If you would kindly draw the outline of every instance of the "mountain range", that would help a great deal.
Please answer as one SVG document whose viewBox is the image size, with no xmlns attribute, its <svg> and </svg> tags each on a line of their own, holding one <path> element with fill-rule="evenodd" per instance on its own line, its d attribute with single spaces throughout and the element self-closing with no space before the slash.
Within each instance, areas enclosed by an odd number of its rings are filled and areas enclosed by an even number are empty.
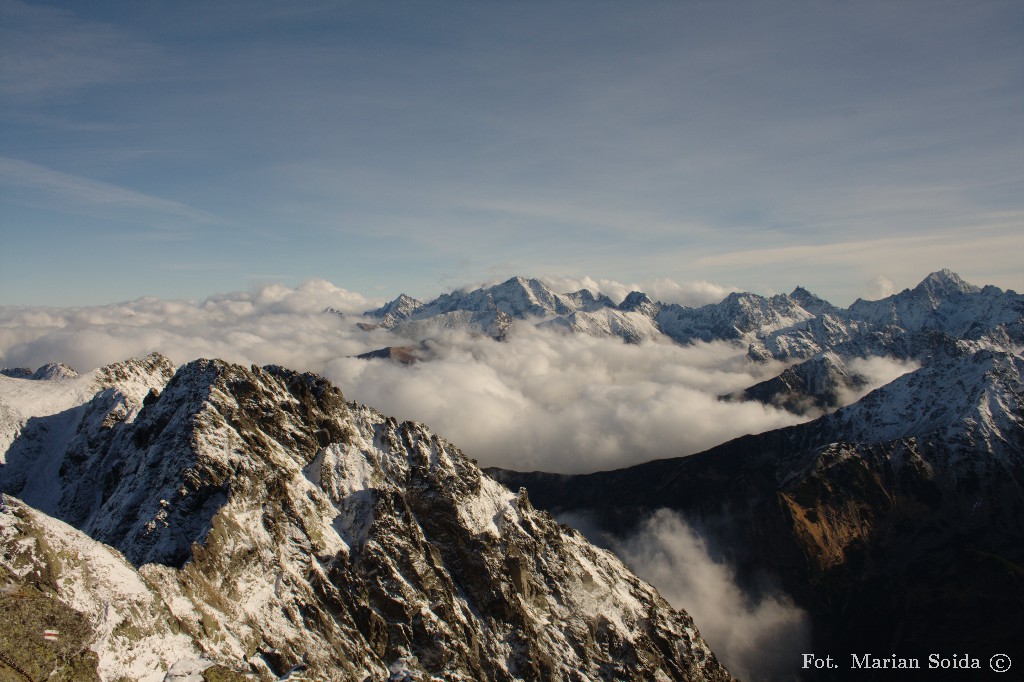
<svg viewBox="0 0 1024 682">
<path fill-rule="evenodd" d="M 617 304 L 608 297 L 585 290 L 562 294 L 556 293 L 540 280 L 515 277 L 497 285 L 447 293 L 425 304 L 405 295 L 365 314 L 399 335 L 420 338 L 442 329 L 459 328 L 501 339 L 509 332 L 514 320 L 591 335 L 620 337 L 629 343 L 664 337 L 678 343 L 724 340 L 747 344 L 752 359 L 807 359 L 823 351 L 854 342 L 860 352 L 870 351 L 873 344 L 893 343 L 892 337 L 930 330 L 980 342 L 1024 342 L 1021 295 L 992 286 L 981 288 L 968 283 L 947 269 L 931 274 L 915 287 L 876 301 L 857 300 L 846 309 L 839 308 L 798 286 L 791 294 L 766 297 L 751 293 L 731 293 L 721 302 L 694 308 L 672 303 L 653 302 L 644 292 L 634 291 Z"/>
<path fill-rule="evenodd" d="M 636 291 L 619 303 L 585 290 L 559 295 L 538 280 L 518 278 L 422 303 L 403 295 L 359 320 L 362 328 L 385 327 L 404 340 L 364 356 L 407 364 L 430 361 L 430 349 L 450 329 L 507 340 L 520 325 L 615 338 L 631 344 L 717 342 L 744 348 L 750 363 L 784 362 L 780 375 L 719 399 L 769 403 L 806 416 L 804 423 L 731 441 L 683 458 L 670 442 L 660 443 L 665 458 L 619 470 L 573 475 L 480 468 L 451 443 L 418 422 L 401 422 L 345 398 L 340 389 L 316 374 L 203 359 L 176 365 L 158 353 L 79 374 L 63 364 L 0 371 L 0 549 L 0 679 L 109 680 L 732 680 L 687 613 L 675 609 L 607 549 L 662 509 L 674 510 L 699 532 L 713 555 L 732 566 L 750 596 L 782 590 L 810 614 L 815 654 L 899 656 L 1018 654 L 1024 623 L 1024 297 L 1012 291 L 974 286 L 945 269 L 888 298 L 838 308 L 799 287 L 788 295 L 729 294 L 721 303 L 694 308 L 657 302 Z M 860 361 L 882 358 L 907 362 L 912 370 L 870 392 Z M 805 679 L 857 678 L 857 671 L 804 671 L 795 659 L 789 675 Z M 589 539 L 557 520 L 590 519 Z"/>
<path fill-rule="evenodd" d="M 425 304 L 403 294 L 380 308 L 367 311 L 363 327 L 383 327 L 417 344 L 398 345 L 363 354 L 364 358 L 392 358 L 406 364 L 431 357 L 426 341 L 446 330 L 457 329 L 502 340 L 520 323 L 572 333 L 621 338 L 628 343 L 658 341 L 675 343 L 726 342 L 744 346 L 753 361 L 781 360 L 789 364 L 784 373 L 732 397 L 775 404 L 802 414 L 810 408 L 836 408 L 843 393 L 866 387 L 867 379 L 850 366 L 850 360 L 881 357 L 922 362 L 952 343 L 971 348 L 1015 349 L 1024 346 L 1024 296 L 992 286 L 977 287 L 946 268 L 930 274 L 915 287 L 876 301 L 858 300 L 843 310 L 799 286 L 789 295 L 763 296 L 751 293 L 731 293 L 720 302 L 697 307 L 652 301 L 644 292 L 634 291 L 617 304 L 606 296 L 585 290 L 558 295 L 540 280 L 515 277 L 500 284 L 444 294 Z"/>
</svg>

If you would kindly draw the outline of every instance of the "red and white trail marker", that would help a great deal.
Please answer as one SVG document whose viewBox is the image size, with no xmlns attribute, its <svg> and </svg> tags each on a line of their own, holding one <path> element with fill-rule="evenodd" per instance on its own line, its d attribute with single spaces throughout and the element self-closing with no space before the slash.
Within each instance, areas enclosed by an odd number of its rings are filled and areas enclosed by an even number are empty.
<svg viewBox="0 0 1024 682">
<path fill-rule="evenodd" d="M 58 640 L 60 632 L 56 630 L 43 630 L 43 638 L 50 641 L 54 641 Z"/>
</svg>

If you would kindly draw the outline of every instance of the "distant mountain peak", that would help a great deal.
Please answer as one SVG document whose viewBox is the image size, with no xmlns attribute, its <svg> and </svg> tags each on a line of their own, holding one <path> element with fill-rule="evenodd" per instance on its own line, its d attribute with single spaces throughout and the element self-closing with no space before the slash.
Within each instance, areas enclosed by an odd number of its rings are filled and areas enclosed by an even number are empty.
<svg viewBox="0 0 1024 682">
<path fill-rule="evenodd" d="M 546 306 L 552 301 L 556 301 L 560 296 L 539 279 L 516 276 L 499 285 L 486 289 L 492 296 L 496 294 L 499 299 L 504 294 L 514 296 L 521 291 L 530 302 Z"/>
<path fill-rule="evenodd" d="M 515 290 L 522 290 L 531 292 L 542 291 L 552 292 L 542 281 L 535 278 L 528 278 L 520 276 L 514 276 L 498 284 L 478 287 L 476 290 L 494 291 Z"/>
<path fill-rule="evenodd" d="M 606 294 L 596 294 L 585 288 L 575 292 L 564 294 L 563 298 L 570 302 L 578 311 L 591 312 L 607 308 L 616 308 L 615 304 Z"/>
<path fill-rule="evenodd" d="M 6 368 L 0 369 L 0 374 L 14 378 L 20 378 L 43 381 L 58 381 L 75 378 L 79 376 L 78 372 L 69 366 L 63 363 L 57 363 L 51 362 L 39 367 L 35 372 L 28 368 Z"/>
<path fill-rule="evenodd" d="M 424 305 L 419 301 L 402 293 L 398 297 L 379 308 L 368 313 L 375 317 L 390 319 L 406 319 L 412 315 L 415 311 Z"/>
<path fill-rule="evenodd" d="M 817 315 L 827 312 L 833 312 L 838 309 L 826 300 L 818 296 L 802 286 L 797 286 L 789 296 L 790 299 L 794 301 L 806 310 Z"/>
<path fill-rule="evenodd" d="M 498 286 L 518 285 L 524 287 L 529 287 L 532 283 L 541 284 L 540 281 L 534 278 L 526 278 L 518 275 L 510 278 Z"/>
<path fill-rule="evenodd" d="M 652 317 L 657 314 L 658 307 L 645 293 L 638 291 L 634 291 L 627 295 L 617 309 L 627 312 L 631 312 L 636 311 Z"/>
<path fill-rule="evenodd" d="M 981 291 L 981 288 L 969 283 L 964 280 L 956 273 L 945 268 L 930 274 L 914 289 L 936 293 L 942 292 L 947 294 L 956 292 L 963 293 L 976 293 Z"/>
<path fill-rule="evenodd" d="M 49 363 L 37 369 L 32 378 L 42 380 L 57 380 L 70 379 L 79 376 L 78 372 L 69 366 L 63 363 L 55 362 L 57 363 Z"/>
</svg>

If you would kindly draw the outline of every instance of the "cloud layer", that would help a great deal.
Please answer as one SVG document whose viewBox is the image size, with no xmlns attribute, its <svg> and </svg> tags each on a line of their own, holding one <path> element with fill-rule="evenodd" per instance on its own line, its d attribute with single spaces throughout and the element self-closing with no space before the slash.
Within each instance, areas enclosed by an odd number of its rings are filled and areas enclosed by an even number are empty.
<svg viewBox="0 0 1024 682">
<path fill-rule="evenodd" d="M 684 348 L 670 343 L 625 344 L 618 340 L 567 334 L 520 325 L 505 343 L 452 331 L 428 341 L 433 359 L 409 367 L 387 360 L 358 360 L 354 355 L 404 342 L 387 331 L 359 329 L 359 313 L 380 303 L 320 280 L 312 280 L 294 289 L 274 284 L 256 290 L 215 296 L 199 302 L 148 298 L 105 306 L 68 308 L 0 307 L 0 365 L 33 367 L 60 360 L 81 371 L 158 350 L 179 364 L 200 357 L 216 357 L 239 363 L 278 364 L 322 374 L 336 382 L 349 398 L 372 405 L 387 414 L 425 422 L 484 465 L 575 472 L 621 467 L 656 458 L 691 454 L 737 436 L 794 424 L 799 418 L 775 408 L 753 403 L 726 403 L 716 398 L 776 374 L 782 366 L 747 362 L 743 349 L 726 344 L 702 344 Z M 346 312 L 344 316 L 324 311 L 329 308 Z"/>
<path fill-rule="evenodd" d="M 677 514 L 663 508 L 646 521 L 637 534 L 626 540 L 613 543 L 613 548 L 639 576 L 654 585 L 673 606 L 687 611 L 716 654 L 735 676 L 751 681 L 796 679 L 795 670 L 801 653 L 808 650 L 810 632 L 808 616 L 785 596 L 769 595 L 753 599 L 741 590 L 730 566 L 711 559 L 705 541 Z"/>
<path fill-rule="evenodd" d="M 748 364 L 741 349 L 725 344 L 708 344 L 685 348 L 661 342 L 632 347 L 614 339 L 562 334 L 523 326 L 501 344 L 455 332 L 436 345 L 437 359 L 407 368 L 383 361 L 365 362 L 342 357 L 328 363 L 325 373 L 347 388 L 351 394 L 390 413 L 415 416 L 448 437 L 482 463 L 524 470 L 537 469 L 570 473 L 616 468 L 656 458 L 691 454 L 737 436 L 785 426 L 798 420 L 793 415 L 755 403 L 728 403 L 717 400 L 717 395 L 752 383 L 781 368 Z"/>
<path fill-rule="evenodd" d="M 867 383 L 858 390 L 850 390 L 840 391 L 838 397 L 838 405 L 843 406 L 851 404 L 859 400 L 873 390 L 889 383 L 901 376 L 920 368 L 920 363 L 913 360 L 899 360 L 894 358 L 876 357 L 868 358 L 852 358 L 847 365 L 849 370 L 852 374 L 863 376 Z"/>
</svg>

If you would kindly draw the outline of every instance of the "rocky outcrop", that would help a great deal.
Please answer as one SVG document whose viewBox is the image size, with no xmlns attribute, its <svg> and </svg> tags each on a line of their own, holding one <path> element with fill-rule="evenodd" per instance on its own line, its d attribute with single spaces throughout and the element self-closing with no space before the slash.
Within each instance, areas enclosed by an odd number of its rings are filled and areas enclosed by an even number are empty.
<svg viewBox="0 0 1024 682">
<path fill-rule="evenodd" d="M 781 407 L 797 414 L 802 414 L 833 409 L 844 404 L 845 397 L 863 389 L 868 385 L 868 378 L 850 369 L 842 356 L 832 352 L 825 352 L 788 368 L 776 377 L 754 385 L 729 399 L 752 400 Z"/>
<path fill-rule="evenodd" d="M 3 516 L 3 567 L 11 590 L 43 590 L 83 622 L 73 643 L 88 654 L 81 665 L 107 679 L 159 680 L 189 674 L 271 680 L 301 668 L 306 679 L 550 680 L 622 679 L 731 680 L 686 615 L 675 611 L 610 553 L 595 547 L 483 473 L 455 447 L 416 422 L 401 423 L 343 399 L 341 392 L 320 377 L 272 366 L 247 368 L 210 359 L 187 363 L 167 378 L 168 362 L 154 356 L 109 367 L 60 385 L 72 397 L 50 402 L 50 413 L 15 420 L 0 477 L 12 511 Z M 0 376 L 0 396 L 25 396 L 26 384 L 52 391 L 48 383 Z M 10 643 L 0 653 L 22 660 L 25 652 Z"/>
</svg>

